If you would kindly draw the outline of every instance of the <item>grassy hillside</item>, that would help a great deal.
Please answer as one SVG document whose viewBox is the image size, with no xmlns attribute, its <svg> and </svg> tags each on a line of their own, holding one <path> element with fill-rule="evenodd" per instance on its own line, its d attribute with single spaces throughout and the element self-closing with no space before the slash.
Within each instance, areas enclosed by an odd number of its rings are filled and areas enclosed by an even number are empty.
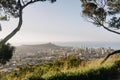
<svg viewBox="0 0 120 80">
<path fill-rule="evenodd" d="M 66 58 L 62 58 L 58 59 L 53 62 L 47 62 L 40 66 L 34 66 L 26 65 L 22 67 L 19 68 L 19 71 L 16 71 L 9 74 L 3 77 L 3 75 L 0 80 L 117 80 L 117 79 L 120 80 L 120 79 L 118 79 L 118 78 L 120 74 L 120 56 L 116 56 L 112 57 L 105 62 L 105 63 L 101 65 L 100 63 L 102 59 L 98 59 L 90 61 L 84 61 L 79 58 L 78 58 L 73 55 L 71 56 L 70 56 Z"/>
</svg>

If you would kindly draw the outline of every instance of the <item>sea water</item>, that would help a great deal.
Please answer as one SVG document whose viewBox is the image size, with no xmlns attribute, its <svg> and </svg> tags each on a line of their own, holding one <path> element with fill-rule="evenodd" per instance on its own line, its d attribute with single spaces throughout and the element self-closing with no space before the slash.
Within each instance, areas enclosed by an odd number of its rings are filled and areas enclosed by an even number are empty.
<svg viewBox="0 0 120 80">
<path fill-rule="evenodd" d="M 82 47 L 96 48 L 104 47 L 102 48 L 107 48 L 116 49 L 114 50 L 120 49 L 120 42 L 60 42 L 58 43 L 54 43 L 57 45 L 64 46 L 77 47 L 81 48 Z"/>
</svg>

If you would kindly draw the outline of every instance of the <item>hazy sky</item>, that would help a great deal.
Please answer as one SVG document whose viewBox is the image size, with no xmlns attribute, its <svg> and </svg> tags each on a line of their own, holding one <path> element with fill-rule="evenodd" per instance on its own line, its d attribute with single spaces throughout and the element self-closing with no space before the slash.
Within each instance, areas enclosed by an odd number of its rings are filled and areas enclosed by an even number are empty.
<svg viewBox="0 0 120 80">
<path fill-rule="evenodd" d="M 15 43 L 28 43 L 33 42 L 37 43 L 42 42 L 57 42 L 78 41 L 119 41 L 120 39 L 120 35 L 115 34 L 107 31 L 102 28 L 94 26 L 94 25 L 88 22 L 82 17 L 81 12 L 81 8 L 80 1 L 78 0 L 56 0 L 58 1 L 53 4 L 52 4 L 49 2 L 42 2 L 44 3 L 39 2 L 35 4 L 33 4 L 27 7 L 23 12 L 23 24 L 21 30 L 8 42 Z M 17 22 L 15 19 L 11 19 L 11 21 L 2 23 L 3 30 L 4 31 L 0 32 L 1 38 L 2 38 L 6 35 L 17 26 Z"/>
</svg>

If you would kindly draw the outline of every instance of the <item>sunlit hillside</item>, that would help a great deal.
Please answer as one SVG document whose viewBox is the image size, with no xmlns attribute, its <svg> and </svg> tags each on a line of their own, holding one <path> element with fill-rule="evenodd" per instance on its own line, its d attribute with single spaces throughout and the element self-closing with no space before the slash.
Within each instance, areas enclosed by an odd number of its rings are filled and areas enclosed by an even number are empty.
<svg viewBox="0 0 120 80">
<path fill-rule="evenodd" d="M 100 64 L 100 62 L 104 59 L 97 59 L 90 61 L 85 61 L 79 58 L 74 56 L 75 55 L 71 55 L 71 56 L 63 58 L 56 59 L 55 61 L 51 62 L 47 62 L 40 66 L 35 66 L 27 65 L 20 67 L 19 66 L 19 70 L 8 74 L 9 75 L 3 76 L 1 76 L 1 80 L 119 80 L 118 78 L 120 74 L 120 56 L 114 56 L 108 59 L 104 64 Z"/>
</svg>

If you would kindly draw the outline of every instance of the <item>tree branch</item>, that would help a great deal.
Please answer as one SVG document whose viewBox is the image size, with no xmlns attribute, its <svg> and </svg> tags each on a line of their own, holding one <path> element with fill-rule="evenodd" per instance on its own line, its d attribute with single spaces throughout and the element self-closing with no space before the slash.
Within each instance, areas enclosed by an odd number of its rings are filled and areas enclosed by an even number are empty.
<svg viewBox="0 0 120 80">
<path fill-rule="evenodd" d="M 39 1 L 47 1 L 45 0 L 36 0 L 32 1 L 32 0 L 26 3 L 26 4 L 21 7 L 24 8 L 30 4 L 32 4 Z"/>
<path fill-rule="evenodd" d="M 104 27 L 103 28 L 109 31 L 120 35 L 120 32 L 115 31 L 108 28 L 103 25 L 100 25 Z"/>
<path fill-rule="evenodd" d="M 120 53 L 120 50 L 117 50 L 107 55 L 101 63 L 102 64 L 111 56 L 115 54 L 116 54 Z"/>
<path fill-rule="evenodd" d="M 120 36 L 120 32 L 115 31 L 110 29 L 103 25 L 103 23 L 102 23 L 98 20 L 99 19 L 95 17 L 91 17 L 91 21 L 92 19 L 96 24 L 96 22 L 105 29 L 116 34 L 119 34 Z"/>
<path fill-rule="evenodd" d="M 25 4 L 23 0 L 21 0 L 21 1 L 21 2 L 24 6 Z"/>
<path fill-rule="evenodd" d="M 97 19 L 93 17 L 92 21 L 93 20 L 95 22 L 99 23 L 99 25 L 103 27 L 105 29 L 116 34 L 119 34 L 120 36 L 120 32 L 115 31 L 110 29 L 103 25 L 103 23 L 102 23 Z"/>
<path fill-rule="evenodd" d="M 0 46 L 4 44 L 17 33 L 20 29 L 22 25 L 22 6 L 20 5 L 19 15 L 19 19 L 18 26 L 8 35 L 1 41 L 0 42 Z"/>
</svg>

